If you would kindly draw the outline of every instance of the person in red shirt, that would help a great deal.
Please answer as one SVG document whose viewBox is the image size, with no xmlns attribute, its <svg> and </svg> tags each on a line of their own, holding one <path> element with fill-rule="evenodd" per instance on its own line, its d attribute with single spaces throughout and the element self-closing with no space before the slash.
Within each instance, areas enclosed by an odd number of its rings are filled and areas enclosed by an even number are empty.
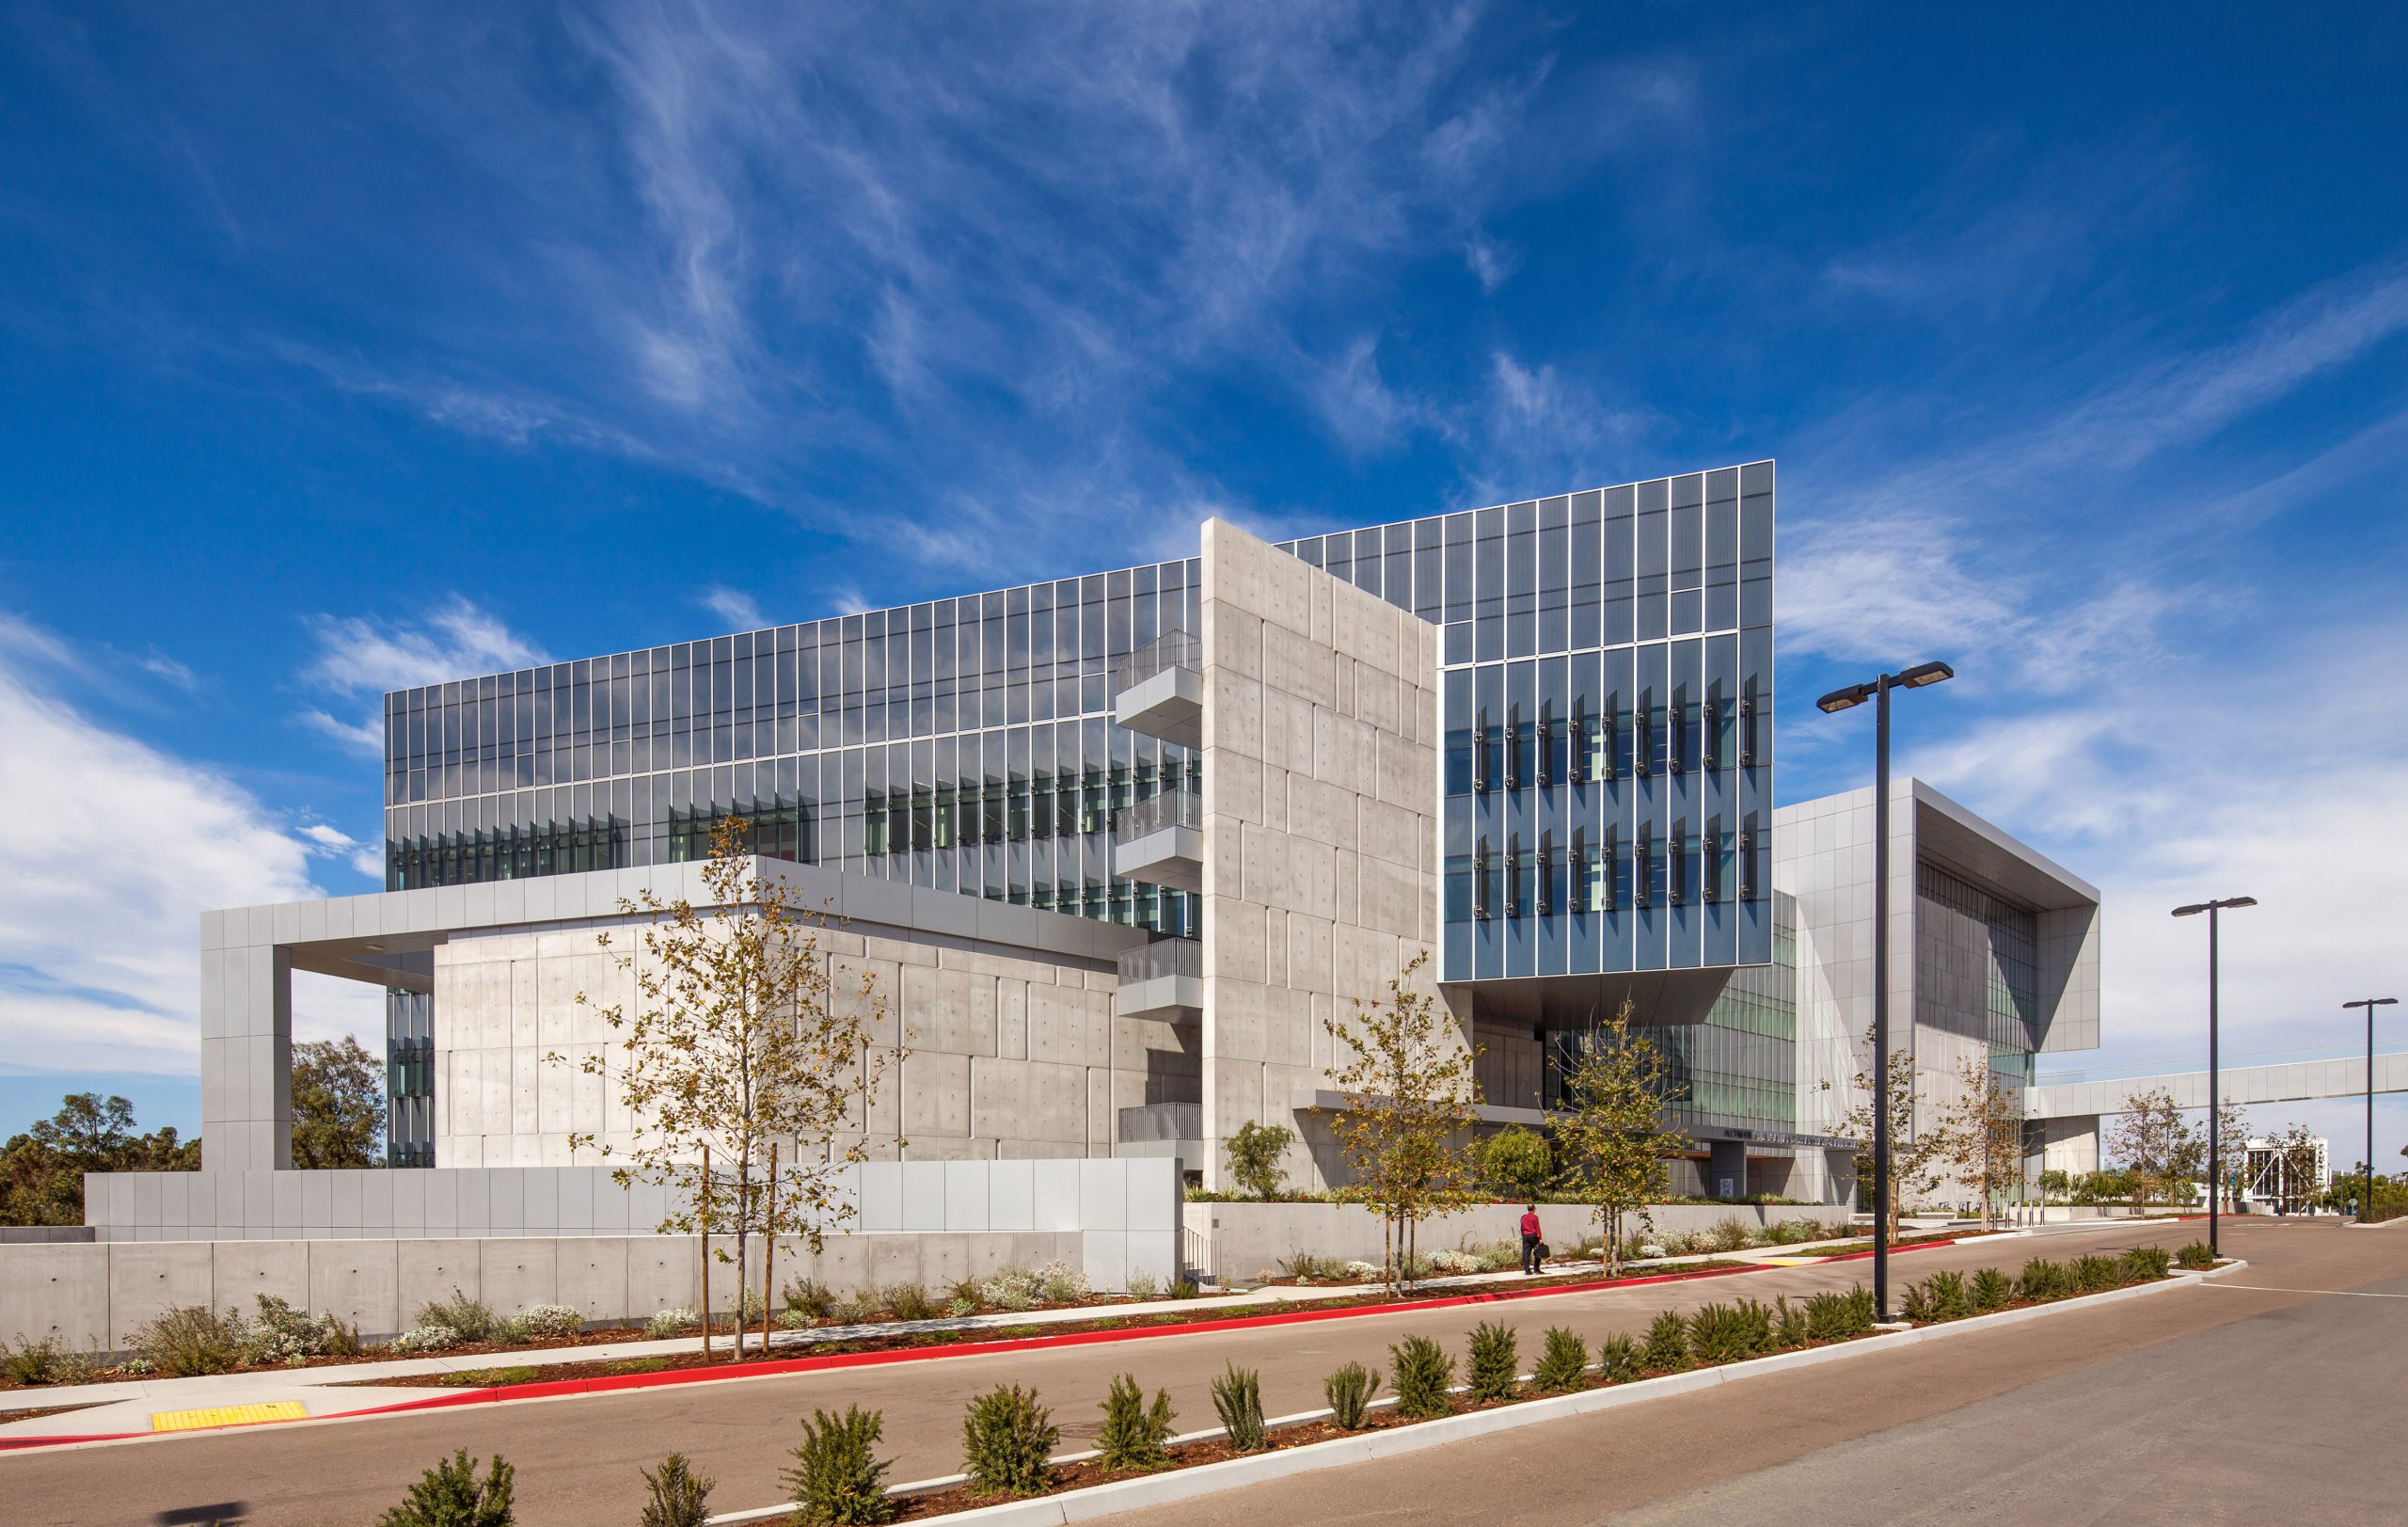
<svg viewBox="0 0 2408 1527">
<path fill-rule="evenodd" d="M 1526 1211 L 1520 1221 L 1520 1230 L 1523 1270 L 1526 1276 L 1534 1276 L 1540 1271 L 1541 1226 L 1534 1205 L 1526 1205 Z"/>
</svg>

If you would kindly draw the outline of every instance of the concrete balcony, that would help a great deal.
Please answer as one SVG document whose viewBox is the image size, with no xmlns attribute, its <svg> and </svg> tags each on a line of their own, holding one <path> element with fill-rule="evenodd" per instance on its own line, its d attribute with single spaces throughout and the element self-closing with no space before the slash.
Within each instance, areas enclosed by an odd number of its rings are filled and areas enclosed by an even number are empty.
<svg viewBox="0 0 2408 1527">
<path fill-rule="evenodd" d="M 1114 719 L 1117 725 L 1188 748 L 1199 747 L 1202 696 L 1202 645 L 1199 636 L 1181 630 L 1171 630 L 1138 648 L 1116 664 L 1114 678 Z"/>
<path fill-rule="evenodd" d="M 1203 991 L 1200 941 L 1167 937 L 1123 952 L 1117 960 L 1118 978 L 1114 1009 L 1116 1018 L 1173 1022 L 1200 1017 Z"/>
<path fill-rule="evenodd" d="M 1204 849 L 1199 795 L 1175 787 L 1115 813 L 1113 819 L 1114 843 L 1111 871 L 1117 876 L 1191 892 L 1200 892 Z"/>
</svg>

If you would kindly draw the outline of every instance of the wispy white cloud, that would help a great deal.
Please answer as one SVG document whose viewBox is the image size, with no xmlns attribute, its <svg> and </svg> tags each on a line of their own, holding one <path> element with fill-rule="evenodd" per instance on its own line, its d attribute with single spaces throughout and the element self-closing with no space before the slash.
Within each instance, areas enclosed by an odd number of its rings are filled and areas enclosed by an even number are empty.
<svg viewBox="0 0 2408 1527">
<path fill-rule="evenodd" d="M 309 622 L 319 650 L 302 676 L 306 681 L 346 693 L 385 692 L 549 662 L 539 646 L 473 602 L 456 596 L 421 622 L 396 622 L 363 616 L 318 615 Z"/>
<path fill-rule="evenodd" d="M 731 630 L 747 631 L 764 628 L 771 624 L 750 595 L 725 586 L 715 584 L 705 590 L 698 599 L 704 608 L 725 623 Z"/>
<path fill-rule="evenodd" d="M 0 816 L 0 1051 L 16 1069 L 192 1074 L 198 1065 L 198 912 L 319 895 L 309 873 L 313 856 L 338 849 L 315 826 L 296 832 L 218 771 L 166 753 L 99 723 L 55 692 L 56 680 L 76 680 L 83 660 L 66 642 L 8 613 L 0 618 L 0 798 L 18 804 Z M 374 990 L 308 992 L 295 1023 L 306 1038 L 329 1030 L 374 1033 Z M 80 787 L 84 781 L 106 781 L 105 790 Z"/>
</svg>

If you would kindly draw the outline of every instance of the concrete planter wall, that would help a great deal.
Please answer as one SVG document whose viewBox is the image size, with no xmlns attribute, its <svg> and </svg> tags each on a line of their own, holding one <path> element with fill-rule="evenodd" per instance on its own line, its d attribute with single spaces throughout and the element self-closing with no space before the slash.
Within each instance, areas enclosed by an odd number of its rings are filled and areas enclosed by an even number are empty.
<svg viewBox="0 0 2408 1527">
<path fill-rule="evenodd" d="M 1225 1280 L 1250 1280 L 1297 1251 L 1377 1263 L 1382 1253 L 1382 1220 L 1362 1205 L 1331 1203 L 1189 1202 L 1183 1205 L 1184 1253 L 1190 1267 Z M 1734 1217 L 1754 1227 L 1788 1220 L 1846 1221 L 1848 1212 L 1844 1206 L 1659 1205 L 1649 1210 L 1656 1234 L 1702 1232 Z M 1420 1225 L 1417 1243 L 1422 1253 L 1515 1240 L 1523 1205 L 1492 1203 L 1433 1217 Z M 1551 1247 L 1566 1249 L 1598 1229 L 1593 1213 L 1574 1205 L 1540 1205 L 1543 1231 Z"/>
<path fill-rule="evenodd" d="M 406 1329 L 422 1305 L 459 1290 L 508 1316 L 547 1302 L 577 1308 L 593 1323 L 640 1321 L 660 1310 L 697 1307 L 701 1248 L 690 1236 L 652 1236 L 444 1239 L 357 1239 L 126 1242 L 0 1246 L 0 1340 L 54 1336 L 77 1350 L 123 1350 L 133 1329 L 171 1307 L 198 1305 L 250 1312 L 261 1293 L 356 1323 L 372 1341 Z M 830 1238 L 816 1259 L 800 1243 L 780 1240 L 777 1280 L 807 1275 L 838 1289 L 917 1281 L 939 1291 L 952 1280 L 1059 1260 L 1082 1265 L 1087 1238 L 1079 1231 L 857 1235 Z M 1173 1271 L 1171 1234 L 1154 1234 L 1121 1261 L 1085 1263 L 1086 1275 L 1101 1288 L 1122 1288 L 1128 1264 L 1165 1280 Z M 710 1272 L 714 1306 L 734 1306 L 734 1268 L 715 1262 Z M 751 1246 L 752 1280 L 760 1278 L 760 1243 Z M 733 1238 L 713 1237 L 715 1249 L 735 1254 Z"/>
</svg>

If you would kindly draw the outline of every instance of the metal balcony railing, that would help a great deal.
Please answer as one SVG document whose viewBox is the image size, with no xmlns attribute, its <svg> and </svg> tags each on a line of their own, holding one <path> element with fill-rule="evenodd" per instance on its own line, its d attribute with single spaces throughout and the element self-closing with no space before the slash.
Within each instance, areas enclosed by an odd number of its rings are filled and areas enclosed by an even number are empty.
<svg viewBox="0 0 2408 1527">
<path fill-rule="evenodd" d="M 1172 629 L 1141 645 L 1116 662 L 1114 673 L 1114 692 L 1126 691 L 1162 672 L 1180 667 L 1200 674 L 1203 657 L 1201 637 L 1186 630 Z"/>
<path fill-rule="evenodd" d="M 1202 1137 L 1201 1104 L 1193 1102 L 1172 1102 L 1120 1108 L 1117 1112 L 1117 1140 L 1126 1143 L 1164 1140 L 1191 1140 Z"/>
<path fill-rule="evenodd" d="M 1199 793 L 1182 788 L 1172 788 L 1115 812 L 1112 824 L 1117 843 L 1127 843 L 1144 835 L 1171 827 L 1201 828 L 1201 804 Z"/>
<path fill-rule="evenodd" d="M 1117 977 L 1120 983 L 1127 984 L 1168 977 L 1201 978 L 1201 942 L 1184 937 L 1156 940 L 1123 952 L 1117 957 Z"/>
</svg>

